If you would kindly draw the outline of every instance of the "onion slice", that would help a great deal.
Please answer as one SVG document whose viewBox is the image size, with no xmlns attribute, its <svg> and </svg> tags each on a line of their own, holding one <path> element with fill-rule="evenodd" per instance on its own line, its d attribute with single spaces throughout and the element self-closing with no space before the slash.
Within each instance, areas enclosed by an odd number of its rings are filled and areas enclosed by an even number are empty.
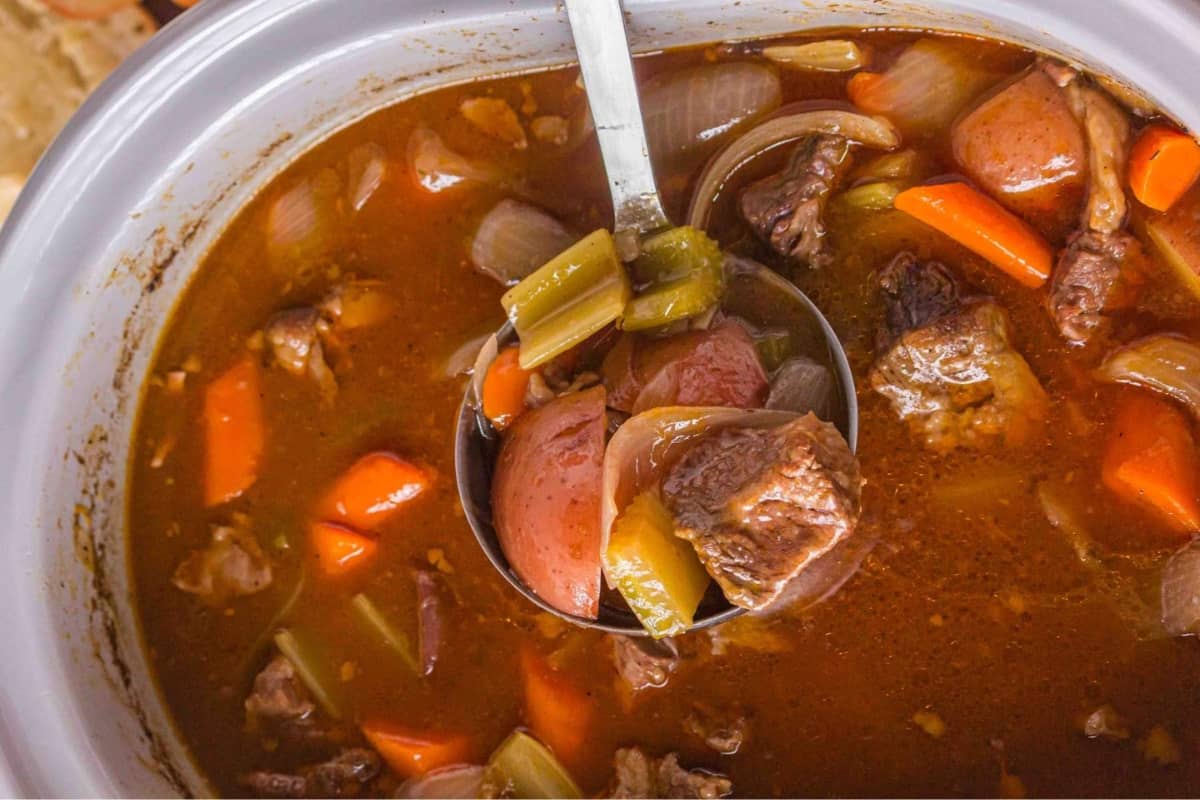
<svg viewBox="0 0 1200 800">
<path fill-rule="evenodd" d="M 466 181 L 473 181 L 481 183 L 498 183 L 502 179 L 498 169 L 490 165 L 467 158 L 449 148 L 438 134 L 429 128 L 422 126 L 414 130 L 409 137 L 407 152 L 410 167 L 418 184 L 428 192 L 437 193 L 450 189 Z"/>
<path fill-rule="evenodd" d="M 611 529 L 618 516 L 637 494 L 656 483 L 679 455 L 686 445 L 707 432 L 729 427 L 773 428 L 795 419 L 798 415 L 785 411 L 756 409 L 748 410 L 717 407 L 693 407 L 669 406 L 652 409 L 632 417 L 621 426 L 609 441 L 604 456 L 601 503 L 601 545 L 602 563 L 606 564 L 603 554 L 607 551 Z"/>
<path fill-rule="evenodd" d="M 1097 371 L 1098 377 L 1108 382 L 1129 384 L 1144 387 L 1162 393 L 1187 406 L 1196 418 L 1200 420 L 1200 346 L 1191 340 L 1175 334 L 1154 334 L 1118 349 L 1108 356 Z"/>
<path fill-rule="evenodd" d="M 818 133 L 839 135 L 854 142 L 878 149 L 891 150 L 899 146 L 901 139 L 899 132 L 886 118 L 842 110 L 801 111 L 777 116 L 756 126 L 741 136 L 708 163 L 697 184 L 687 215 L 687 224 L 702 230 L 706 228 L 713 203 L 731 175 L 765 150 Z"/>
<path fill-rule="evenodd" d="M 354 148 L 347 157 L 349 178 L 348 183 L 349 197 L 351 208 L 356 212 L 362 209 L 382 184 L 387 172 L 386 152 L 379 144 L 367 143 Z"/>
<path fill-rule="evenodd" d="M 480 797 L 485 775 L 485 767 L 477 765 L 452 765 L 433 770 L 405 781 L 393 796 L 399 798 L 408 798 L 414 800 L 440 800 L 444 798 L 469 798 Z"/>
<path fill-rule="evenodd" d="M 1200 632 L 1200 539 L 1195 539 L 1170 557 L 1163 570 L 1161 582 L 1162 624 L 1172 636 L 1195 635 Z"/>
<path fill-rule="evenodd" d="M 471 258 L 476 268 L 506 286 L 513 286 L 577 240 L 564 225 L 547 213 L 531 205 L 510 199 L 502 199 L 481 220 L 471 245 Z"/>
</svg>

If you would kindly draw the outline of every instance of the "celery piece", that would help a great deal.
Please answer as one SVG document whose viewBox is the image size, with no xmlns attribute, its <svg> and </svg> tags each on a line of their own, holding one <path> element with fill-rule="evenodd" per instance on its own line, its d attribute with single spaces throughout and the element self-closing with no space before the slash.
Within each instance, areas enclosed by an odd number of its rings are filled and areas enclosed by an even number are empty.
<svg viewBox="0 0 1200 800">
<path fill-rule="evenodd" d="M 639 282 L 651 284 L 627 305 L 620 326 L 625 329 L 636 330 L 657 327 L 704 312 L 720 300 L 724 285 L 723 257 L 718 244 L 702 232 L 690 226 L 683 226 L 649 237 L 642 245 L 642 252 L 632 265 Z"/>
<path fill-rule="evenodd" d="M 652 490 L 638 495 L 616 520 L 604 555 L 607 572 L 624 598 L 648 632 L 656 638 L 684 633 L 692 624 L 695 612 L 711 580 L 690 544 L 676 537 L 673 518 Z"/>
<path fill-rule="evenodd" d="M 897 183 L 880 181 L 863 184 L 847 190 L 840 195 L 840 201 L 848 207 L 863 210 L 878 211 L 892 208 L 894 199 L 902 189 Z"/>
<path fill-rule="evenodd" d="M 521 341 L 519 364 L 523 369 L 531 369 L 566 351 L 620 317 L 631 295 L 631 287 L 624 267 L 618 258 L 611 234 L 602 228 L 585 237 L 549 261 L 503 295 L 501 302 Z"/>
<path fill-rule="evenodd" d="M 421 672 L 416 659 L 410 639 L 401 631 L 396 629 L 387 619 L 378 608 L 365 594 L 359 593 L 352 598 L 351 604 L 358 617 L 372 630 L 377 633 L 386 645 L 396 652 L 413 673 L 419 676 Z"/>
<path fill-rule="evenodd" d="M 557 798 L 573 799 L 582 797 L 582 793 L 568 772 L 546 747 L 527 733 L 517 729 L 497 749 L 488 761 L 488 777 L 509 796 L 520 799 Z"/>
<path fill-rule="evenodd" d="M 335 687 L 337 682 L 322 674 L 321 657 L 309 643 L 302 642 L 292 630 L 282 628 L 274 634 L 274 641 L 279 650 L 291 663 L 302 682 L 326 713 L 331 717 L 339 720 L 343 717 L 340 696 Z"/>
</svg>

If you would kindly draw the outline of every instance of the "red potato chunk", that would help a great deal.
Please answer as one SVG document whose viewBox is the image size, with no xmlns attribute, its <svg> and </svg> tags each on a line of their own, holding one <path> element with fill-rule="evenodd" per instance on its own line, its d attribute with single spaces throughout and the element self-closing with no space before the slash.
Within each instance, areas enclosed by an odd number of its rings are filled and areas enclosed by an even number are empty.
<svg viewBox="0 0 1200 800">
<path fill-rule="evenodd" d="M 1062 91 L 1043 70 L 1035 68 L 983 102 L 952 127 L 951 140 L 954 157 L 970 178 L 1014 211 L 1038 225 L 1058 230 L 1074 220 L 1085 193 L 1087 181 L 1087 151 L 1082 130 Z"/>
<path fill-rule="evenodd" d="M 538 596 L 561 611 L 593 620 L 598 616 L 600 585 L 600 509 L 606 420 L 604 388 L 600 386 L 564 396 L 520 416 L 507 432 L 498 457 L 492 488 L 494 523 L 501 546 L 515 574 Z"/>
<path fill-rule="evenodd" d="M 610 405 L 617 410 L 635 414 L 660 406 L 718 406 L 740 408 L 762 408 L 768 389 L 768 379 L 752 339 L 742 326 L 732 322 L 726 322 L 708 330 L 690 331 L 655 340 L 627 337 L 617 344 L 606 359 L 603 369 Z"/>
</svg>

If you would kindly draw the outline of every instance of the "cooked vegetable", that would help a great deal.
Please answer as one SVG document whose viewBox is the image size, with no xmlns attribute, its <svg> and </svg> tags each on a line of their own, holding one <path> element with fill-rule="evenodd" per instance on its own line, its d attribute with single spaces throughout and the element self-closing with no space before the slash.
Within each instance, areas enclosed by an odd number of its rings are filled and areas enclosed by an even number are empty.
<svg viewBox="0 0 1200 800">
<path fill-rule="evenodd" d="M 1168 211 L 1200 177 L 1200 146 L 1192 136 L 1163 124 L 1154 124 L 1143 131 L 1133 146 L 1129 157 L 1128 180 L 1134 196 L 1143 204 L 1157 211 Z"/>
<path fill-rule="evenodd" d="M 1163 569 L 1161 583 L 1162 623 L 1167 632 L 1174 636 L 1200 635 L 1200 539 L 1193 539 L 1171 556 Z"/>
<path fill-rule="evenodd" d="M 830 369 L 806 356 L 797 356 L 784 362 L 771 377 L 770 388 L 765 407 L 800 414 L 811 412 L 823 420 L 830 421 L 838 394 L 837 386 Z"/>
<path fill-rule="evenodd" d="M 46 5 L 55 11 L 69 17 L 87 20 L 102 19 L 124 8 L 136 5 L 138 0 L 46 0 Z"/>
<path fill-rule="evenodd" d="M 348 172 L 348 196 L 351 208 L 355 211 L 360 211 L 373 196 L 382 184 L 387 172 L 387 153 L 381 146 L 372 142 L 361 145 L 350 152 L 347 158 Z"/>
<path fill-rule="evenodd" d="M 503 295 L 501 301 L 521 340 L 520 367 L 531 369 L 568 350 L 620 317 L 631 296 L 630 283 L 624 267 L 618 258 L 611 234 L 600 228 L 556 256 Z"/>
<path fill-rule="evenodd" d="M 393 796 L 410 800 L 451 800 L 455 798 L 472 798 L 488 796 L 483 793 L 486 768 L 478 765 L 454 765 L 437 769 L 405 781 Z"/>
<path fill-rule="evenodd" d="M 1200 458 L 1186 417 L 1168 402 L 1142 392 L 1132 392 L 1123 396 L 1117 410 L 1102 466 L 1102 480 L 1107 487 L 1124 500 L 1151 508 L 1172 525 L 1182 537 L 1200 530 Z"/>
<path fill-rule="evenodd" d="M 301 639 L 296 631 L 281 627 L 274 635 L 274 641 L 279 650 L 290 662 L 305 687 L 325 712 L 336 721 L 342 718 L 342 698 L 336 681 L 328 674 L 323 655 L 314 644 Z"/>
<path fill-rule="evenodd" d="M 756 156 L 775 146 L 800 139 L 816 133 L 837 134 L 850 140 L 873 148 L 889 150 L 899 146 L 901 136 L 887 119 L 841 110 L 823 110 L 782 113 L 752 128 L 733 142 L 708 163 L 696 184 L 687 215 L 687 224 L 699 230 L 707 229 L 713 202 L 731 176 Z"/>
<path fill-rule="evenodd" d="M 1113 352 L 1103 362 L 1097 373 L 1100 378 L 1107 381 L 1145 387 L 1167 395 L 1188 407 L 1196 418 L 1200 420 L 1200 345 L 1183 337 L 1170 334 L 1155 334 L 1136 341 Z"/>
<path fill-rule="evenodd" d="M 547 405 L 524 413 L 506 432 L 496 463 L 492 485 L 493 520 L 499 542 L 512 570 L 535 594 L 560 611 L 595 620 L 599 609 L 600 557 L 599 503 L 606 420 L 604 388 L 599 386 L 555 399 Z"/>
<path fill-rule="evenodd" d="M 880 181 L 862 184 L 847 190 L 837 198 L 845 206 L 850 208 L 873 211 L 892 209 L 895 199 L 902 189 L 897 183 L 891 182 Z"/>
<path fill-rule="evenodd" d="M 467 736 L 437 732 L 413 730 L 391 722 L 369 721 L 361 724 L 361 730 L 368 741 L 394 772 L 404 777 L 422 775 L 438 768 L 469 761 L 472 748 L 471 740 Z"/>
<path fill-rule="evenodd" d="M 718 244 L 702 232 L 690 226 L 681 226 L 650 237 L 642 243 L 641 253 L 632 265 L 640 281 L 649 282 L 650 287 L 640 292 L 627 304 L 620 324 L 623 329 L 638 330 L 657 327 L 700 314 L 719 302 L 723 286 L 723 257 Z"/>
<path fill-rule="evenodd" d="M 519 362 L 520 347 L 510 346 L 499 353 L 489 366 L 484 379 L 481 403 L 484 414 L 498 430 L 503 430 L 525 411 L 525 399 L 530 377 L 532 372 L 521 368 Z"/>
<path fill-rule="evenodd" d="M 514 285 L 570 246 L 577 239 L 558 220 L 540 209 L 528 204 L 507 198 L 498 202 L 481 220 L 471 246 L 471 259 L 477 268 L 506 286 Z"/>
<path fill-rule="evenodd" d="M 268 249 L 275 261 L 290 267 L 295 263 L 314 259 L 326 252 L 333 241 L 337 225 L 338 207 L 343 192 L 340 179 L 333 169 L 324 169 L 307 179 L 300 181 L 275 199 L 268 209 L 266 221 L 266 234 Z"/>
<path fill-rule="evenodd" d="M 494 97 L 474 97 L 463 100 L 460 106 L 460 114 L 485 134 L 509 145 L 518 150 L 525 150 L 529 144 L 524 130 L 516 113 L 505 99 Z"/>
<path fill-rule="evenodd" d="M 556 671 L 536 650 L 527 644 L 521 651 L 520 663 L 524 690 L 526 719 L 533 733 L 552 750 L 557 757 L 569 763 L 577 761 L 583 753 L 595 714 L 595 706 L 587 692 Z"/>
<path fill-rule="evenodd" d="M 416 674 L 421 674 L 409 637 L 401 631 L 394 627 L 377 607 L 365 594 L 359 593 L 352 598 L 351 605 L 358 616 L 382 639 L 385 644 L 398 654 L 407 666 Z"/>
<path fill-rule="evenodd" d="M 744 62 L 703 65 L 658 75 L 644 83 L 639 91 L 650 151 L 656 159 L 667 160 L 693 151 L 711 149 L 725 134 L 776 109 L 781 103 L 782 90 L 778 75 L 768 66 Z"/>
<path fill-rule="evenodd" d="M 246 356 L 209 384 L 205 389 L 203 418 L 205 434 L 204 501 L 207 506 L 214 506 L 236 498 L 254 484 L 257 478 L 265 442 L 259 364 L 250 356 Z"/>
<path fill-rule="evenodd" d="M 1166 214 L 1154 217 L 1145 223 L 1144 228 L 1146 236 L 1186 287 L 1196 296 L 1200 298 L 1200 190 L 1192 190 L 1182 199 L 1174 204 Z"/>
<path fill-rule="evenodd" d="M 931 226 L 984 258 L 1026 286 L 1037 289 L 1048 279 L 1053 265 L 1053 252 L 1049 245 L 1036 231 L 986 196 L 961 181 L 909 188 L 896 196 L 894 203 L 896 208 Z"/>
<path fill-rule="evenodd" d="M 373 557 L 378 547 L 377 541 L 372 537 L 335 523 L 327 522 L 316 522 L 311 526 L 310 537 L 314 554 L 322 571 L 328 576 L 341 576 L 361 567 Z"/>
<path fill-rule="evenodd" d="M 770 60 L 788 68 L 832 72 L 850 71 L 864 67 L 867 59 L 861 48 L 853 41 L 841 39 L 834 39 L 794 45 L 776 45 L 763 48 L 762 55 Z"/>
<path fill-rule="evenodd" d="M 848 82 L 847 90 L 852 102 L 867 113 L 884 115 L 909 134 L 928 134 L 948 125 L 970 102 L 998 79 L 998 75 L 979 61 L 971 51 L 970 42 L 955 42 L 928 38 L 912 43 L 884 73 L 859 72 Z"/>
<path fill-rule="evenodd" d="M 614 524 L 608 545 L 603 555 L 605 571 L 644 627 L 656 638 L 682 634 L 691 627 L 695 611 L 711 580 L 690 544 L 675 536 L 675 526 L 670 514 L 653 491 L 643 491 L 625 508 Z"/>
<path fill-rule="evenodd" d="M 1059 481 L 1047 480 L 1037 484 L 1037 495 L 1044 514 L 1050 525 L 1060 531 L 1075 553 L 1080 563 L 1094 569 L 1102 566 L 1094 544 L 1083 518 L 1083 511 L 1076 498 L 1072 497 L 1067 486 Z"/>
<path fill-rule="evenodd" d="M 393 312 L 395 304 L 386 289 L 385 283 L 379 280 L 361 279 L 342 282 L 333 289 L 320 303 L 318 307 L 327 320 L 331 320 L 335 331 L 354 330 L 379 324 L 385 320 Z"/>
<path fill-rule="evenodd" d="M 451 150 L 437 133 L 422 125 L 413 131 L 409 138 L 407 149 L 408 162 L 417 183 L 427 192 L 440 193 L 468 181 L 491 184 L 501 183 L 502 175 L 497 167 L 469 159 Z"/>
<path fill-rule="evenodd" d="M 327 520 L 343 523 L 359 530 L 368 531 L 376 529 L 402 507 L 429 489 L 432 484 L 432 477 L 428 471 L 390 452 L 376 451 L 361 457 L 336 481 L 318 506 L 318 515 Z"/>
<path fill-rule="evenodd" d="M 1115 233 L 1121 229 L 1127 219 L 1128 205 L 1124 185 L 1130 128 L 1127 118 L 1108 95 L 1079 81 L 1072 81 L 1064 90 L 1074 114 L 1084 125 L 1088 145 L 1089 163 L 1089 186 L 1085 222 L 1090 229 L 1103 233 Z"/>
<path fill-rule="evenodd" d="M 491 756 L 488 766 L 489 778 L 503 790 L 505 796 L 521 799 L 561 798 L 565 800 L 574 800 L 584 796 L 570 775 L 547 748 L 527 733 L 517 730 L 512 733 Z"/>
<path fill-rule="evenodd" d="M 896 152 L 883 154 L 875 157 L 853 172 L 851 176 L 852 180 L 863 181 L 873 180 L 880 181 L 914 178 L 922 168 L 923 158 L 916 150 L 906 149 Z"/>
<path fill-rule="evenodd" d="M 427 676 L 432 674 L 439 657 L 442 641 L 442 619 L 440 595 L 441 575 L 430 570 L 417 570 L 416 575 L 418 610 L 418 650 L 421 674 Z"/>
</svg>

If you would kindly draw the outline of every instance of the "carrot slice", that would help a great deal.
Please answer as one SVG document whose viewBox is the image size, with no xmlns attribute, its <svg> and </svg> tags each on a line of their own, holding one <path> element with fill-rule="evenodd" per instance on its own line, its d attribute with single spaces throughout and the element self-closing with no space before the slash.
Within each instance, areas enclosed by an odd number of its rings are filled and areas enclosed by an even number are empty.
<svg viewBox="0 0 1200 800">
<path fill-rule="evenodd" d="M 377 541 L 371 537 L 338 524 L 327 522 L 319 522 L 313 524 L 310 530 L 313 550 L 318 560 L 319 566 L 327 576 L 341 576 L 368 562 L 377 550 Z"/>
<path fill-rule="evenodd" d="M 482 400 L 483 411 L 485 415 L 498 430 L 502 430 L 514 421 L 525 409 L 525 397 L 530 377 L 533 372 L 521 368 L 519 364 L 520 347 L 512 346 L 500 352 L 489 367 L 483 383 Z"/>
<path fill-rule="evenodd" d="M 1200 462 L 1187 417 L 1169 402 L 1142 392 L 1130 392 L 1121 397 L 1102 467 L 1102 479 L 1105 485 L 1123 499 L 1153 508 L 1179 532 L 1181 539 L 1200 529 Z"/>
<path fill-rule="evenodd" d="M 1035 230 L 990 198 L 965 183 L 951 182 L 909 188 L 896 196 L 894 206 L 946 235 L 984 258 L 1026 286 L 1036 288 L 1044 284 L 1051 272 L 1053 257 L 1052 248 Z"/>
<path fill-rule="evenodd" d="M 521 650 L 521 667 L 525 697 L 526 720 L 534 734 L 561 759 L 568 762 L 576 761 L 583 752 L 595 709 L 588 695 L 557 672 L 532 646 L 526 645 Z"/>
<path fill-rule="evenodd" d="M 1200 145 L 1189 135 L 1166 125 L 1155 124 L 1143 131 L 1131 150 L 1128 169 L 1128 180 L 1135 197 L 1143 204 L 1157 211 L 1166 211 L 1187 192 L 1200 176 Z"/>
<path fill-rule="evenodd" d="M 208 385 L 205 390 L 203 417 L 205 436 L 205 465 L 204 498 L 206 506 L 218 505 L 239 496 L 256 481 L 265 439 L 260 386 L 260 368 L 253 358 L 245 357 Z"/>
<path fill-rule="evenodd" d="M 395 773 L 405 777 L 413 777 L 446 765 L 468 762 L 472 754 L 471 740 L 466 736 L 426 731 L 415 731 L 392 723 L 375 721 L 362 723 L 362 733 Z"/>
<path fill-rule="evenodd" d="M 428 471 L 390 452 L 376 451 L 361 457 L 337 480 L 318 507 L 318 516 L 361 530 L 374 530 L 401 507 L 427 490 L 432 485 L 432 478 Z"/>
</svg>

